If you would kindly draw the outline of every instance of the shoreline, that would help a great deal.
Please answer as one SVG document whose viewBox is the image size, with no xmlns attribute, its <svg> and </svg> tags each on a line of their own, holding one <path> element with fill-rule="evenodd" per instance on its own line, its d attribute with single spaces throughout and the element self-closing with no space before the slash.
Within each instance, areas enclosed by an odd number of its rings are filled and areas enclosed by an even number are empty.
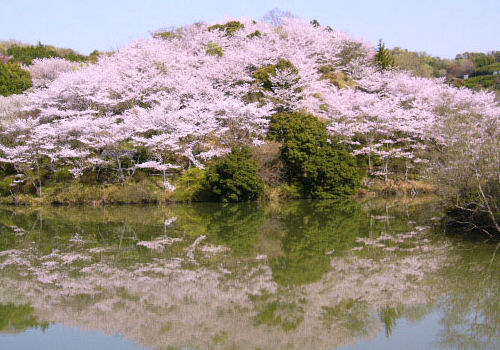
<svg viewBox="0 0 500 350">
<path fill-rule="evenodd" d="M 84 206 L 95 207 L 113 205 L 157 205 L 180 204 L 202 202 L 218 202 L 214 201 L 178 200 L 175 191 L 165 191 L 154 181 L 145 180 L 137 182 L 129 182 L 122 184 L 97 184 L 65 183 L 45 188 L 43 197 L 31 194 L 20 194 L 15 197 L 11 195 L 0 197 L 0 205 L 19 206 Z M 349 197 L 329 200 L 333 201 L 345 199 L 352 199 L 356 200 L 371 199 L 378 197 L 383 198 L 389 198 L 434 196 L 438 197 L 438 188 L 431 183 L 413 180 L 407 182 L 390 180 L 386 182 L 378 179 L 368 179 L 355 195 Z M 283 202 L 298 200 L 323 200 L 290 196 L 278 187 L 268 187 L 265 192 L 256 202 L 266 203 Z"/>
</svg>

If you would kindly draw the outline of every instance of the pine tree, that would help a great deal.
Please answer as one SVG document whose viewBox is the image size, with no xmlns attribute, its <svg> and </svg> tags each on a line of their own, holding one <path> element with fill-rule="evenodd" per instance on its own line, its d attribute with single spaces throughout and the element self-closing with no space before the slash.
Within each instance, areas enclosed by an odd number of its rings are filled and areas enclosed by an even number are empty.
<svg viewBox="0 0 500 350">
<path fill-rule="evenodd" d="M 386 70 L 389 69 L 394 66 L 394 59 L 390 50 L 386 49 L 382 39 L 380 39 L 379 42 L 377 49 L 377 53 L 375 56 L 375 62 L 382 70 Z"/>
</svg>

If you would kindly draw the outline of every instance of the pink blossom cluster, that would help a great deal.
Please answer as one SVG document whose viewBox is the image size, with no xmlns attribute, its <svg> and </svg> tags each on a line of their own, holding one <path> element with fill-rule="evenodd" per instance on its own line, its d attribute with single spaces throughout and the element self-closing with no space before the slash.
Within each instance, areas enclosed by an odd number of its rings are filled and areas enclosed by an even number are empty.
<svg viewBox="0 0 500 350">
<path fill-rule="evenodd" d="M 30 73 L 32 78 L 32 82 L 34 87 L 45 87 L 51 82 L 61 75 L 61 74 L 79 69 L 83 65 L 82 63 L 72 62 L 63 58 L 44 58 L 40 59 L 36 59 L 26 68 Z"/>
</svg>

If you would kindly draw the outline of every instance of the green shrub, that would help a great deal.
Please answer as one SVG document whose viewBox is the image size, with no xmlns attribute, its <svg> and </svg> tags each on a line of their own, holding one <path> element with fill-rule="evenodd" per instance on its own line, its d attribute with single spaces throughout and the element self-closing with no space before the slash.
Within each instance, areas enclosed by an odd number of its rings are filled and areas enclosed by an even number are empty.
<svg viewBox="0 0 500 350">
<path fill-rule="evenodd" d="M 11 62 L 6 63 L 0 62 L 0 95 L 7 96 L 14 94 L 19 94 L 26 90 L 32 86 L 32 82 L 31 75 L 28 71 L 21 68 L 19 64 Z"/>
<path fill-rule="evenodd" d="M 219 45 L 218 44 L 213 42 L 209 42 L 206 46 L 206 52 L 208 55 L 222 57 L 223 55 L 223 48 Z"/>
<path fill-rule="evenodd" d="M 339 145 L 329 145 L 320 148 L 314 153 L 303 163 L 303 170 L 302 181 L 306 197 L 327 199 L 343 197 L 350 195 L 356 192 L 361 182 L 361 177 L 357 167 L 356 158 Z"/>
<path fill-rule="evenodd" d="M 302 164 L 313 154 L 320 148 L 326 146 L 328 136 L 326 128 L 316 117 L 310 114 L 300 113 L 281 113 L 273 115 L 271 119 L 268 136 L 269 139 L 279 142 L 282 142 L 281 157 L 287 168 L 287 175 L 290 180 L 302 172 Z"/>
<path fill-rule="evenodd" d="M 497 75 L 482 75 L 478 76 L 472 77 L 471 78 L 464 80 L 463 79 L 463 84 L 467 87 L 473 89 L 487 88 L 488 89 L 499 89 L 500 87 L 500 77 Z"/>
<path fill-rule="evenodd" d="M 97 63 L 97 62 L 99 58 L 103 53 L 99 52 L 98 50 L 94 50 L 89 54 L 89 58 L 88 59 L 90 63 Z"/>
<path fill-rule="evenodd" d="M 270 80 L 270 76 L 276 76 L 277 69 L 282 70 L 289 69 L 293 72 L 297 74 L 299 73 L 298 69 L 288 60 L 281 58 L 279 58 L 278 62 L 273 65 L 269 65 L 262 67 L 258 68 L 253 74 L 253 76 L 258 84 L 262 84 L 263 87 L 268 90 L 272 90 L 272 84 Z"/>
<path fill-rule="evenodd" d="M 153 37 L 159 39 L 168 40 L 173 39 L 177 36 L 175 32 L 166 30 L 168 31 L 158 32 L 153 34 Z"/>
<path fill-rule="evenodd" d="M 261 32 L 257 30 L 247 35 L 247 38 L 252 39 L 256 37 L 260 38 L 262 34 L 261 33 Z"/>
<path fill-rule="evenodd" d="M 486 66 L 481 67 L 471 74 L 471 76 L 487 75 L 491 75 L 496 71 L 500 71 L 500 62 L 495 62 L 497 63 L 493 63 Z"/>
<path fill-rule="evenodd" d="M 2 196 L 6 196 L 10 195 L 11 191 L 11 184 L 13 183 L 14 179 L 13 177 L 5 177 L 0 180 L 0 195 Z"/>
<path fill-rule="evenodd" d="M 264 192 L 264 184 L 258 175 L 258 166 L 256 160 L 253 158 L 252 153 L 247 146 L 237 146 L 232 149 L 231 153 L 211 164 L 207 171 L 207 179 L 209 188 L 215 198 L 223 202 L 237 202 L 255 200 Z"/>
<path fill-rule="evenodd" d="M 349 76 L 345 73 L 336 70 L 334 66 L 330 65 L 324 65 L 319 67 L 318 71 L 321 75 L 321 79 L 327 80 L 338 88 L 353 88 L 359 85 Z"/>
<path fill-rule="evenodd" d="M 57 170 L 55 174 L 55 180 L 58 182 L 64 182 L 73 179 L 74 177 L 68 168 L 62 168 L 58 170 Z"/>
<path fill-rule="evenodd" d="M 205 170 L 198 168 L 191 168 L 186 171 L 182 176 L 177 179 L 176 184 L 175 196 L 176 200 L 184 202 L 195 201 L 204 201 L 210 199 L 210 192 L 208 188 L 207 178 Z"/>
<path fill-rule="evenodd" d="M 354 193 L 362 182 L 356 158 L 352 155 L 339 144 L 329 144 L 326 126 L 313 115 L 301 113 L 280 113 L 272 116 L 268 137 L 275 141 L 282 142 L 281 158 L 286 168 L 288 182 L 302 188 L 303 196 L 309 198 L 334 198 L 346 196 Z"/>
<path fill-rule="evenodd" d="M 244 24 L 238 21 L 231 21 L 221 25 L 222 24 L 218 24 L 208 27 L 208 31 L 218 30 L 222 32 L 225 32 L 225 36 L 229 36 L 229 37 L 234 35 L 234 33 L 245 28 Z"/>
</svg>

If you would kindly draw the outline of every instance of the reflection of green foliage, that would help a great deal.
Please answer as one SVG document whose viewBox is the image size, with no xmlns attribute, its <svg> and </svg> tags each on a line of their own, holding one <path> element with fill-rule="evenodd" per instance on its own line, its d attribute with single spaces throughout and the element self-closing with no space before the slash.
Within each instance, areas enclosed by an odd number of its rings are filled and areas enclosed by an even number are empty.
<svg viewBox="0 0 500 350">
<path fill-rule="evenodd" d="M 451 263 L 441 270 L 434 283 L 439 292 L 444 294 L 446 298 L 446 304 L 441 308 L 443 315 L 440 323 L 443 327 L 440 331 L 438 344 L 443 348 L 464 349 L 498 349 L 500 342 L 500 305 L 499 301 L 500 289 L 500 260 L 497 255 L 495 259 L 491 260 L 493 252 L 497 243 L 493 242 L 486 244 L 481 240 L 467 244 L 470 249 L 463 249 L 463 244 L 456 250 Z"/>
<path fill-rule="evenodd" d="M 213 343 L 216 344 L 221 344 L 225 342 L 228 338 L 228 336 L 227 332 L 223 331 L 217 334 L 213 337 Z"/>
<path fill-rule="evenodd" d="M 307 284 L 319 280 L 323 274 L 327 273 L 330 269 L 329 263 L 330 259 L 326 256 L 317 255 L 317 252 L 309 251 L 306 250 L 311 247 L 304 245 L 308 243 L 306 237 L 301 241 L 292 242 L 298 244 L 302 243 L 302 246 L 295 246 L 292 248 L 297 249 L 297 252 L 293 252 L 284 257 L 278 257 L 271 262 L 274 280 L 282 285 Z"/>
<path fill-rule="evenodd" d="M 365 332 L 370 321 L 370 316 L 368 312 L 367 304 L 366 302 L 352 299 L 343 299 L 336 305 L 332 307 L 323 306 L 321 317 L 323 324 L 329 328 L 341 326 L 350 332 L 354 336 L 359 336 Z"/>
<path fill-rule="evenodd" d="M 282 240 L 282 247 L 285 255 L 271 260 L 274 280 L 282 285 L 293 285 L 310 283 L 318 280 L 330 270 L 330 257 L 327 253 L 338 255 L 353 247 L 355 243 L 355 239 L 361 235 L 361 229 L 367 226 L 360 208 L 353 202 L 343 202 L 339 203 L 325 202 L 314 202 L 310 203 L 294 202 L 284 209 L 283 220 L 287 229 L 286 234 Z"/>
<path fill-rule="evenodd" d="M 329 201 L 294 201 L 278 205 L 197 203 L 190 205 L 173 205 L 166 207 L 129 206 L 98 208 L 3 208 L 0 212 L 0 250 L 38 247 L 36 253 L 47 254 L 58 248 L 62 252 L 84 252 L 79 248 L 85 243 L 74 243 L 69 241 L 76 231 L 92 246 L 112 248 L 109 252 L 93 255 L 91 264 L 100 263 L 127 269 L 137 263 L 147 263 L 151 257 L 166 259 L 185 256 L 184 248 L 202 234 L 208 237 L 201 244 L 223 245 L 232 248 L 218 261 L 203 261 L 201 249 L 196 250 L 195 257 L 200 264 L 191 268 L 217 268 L 221 266 L 234 273 L 223 276 L 223 282 L 228 282 L 230 292 L 235 284 L 245 288 L 247 273 L 265 273 L 269 262 L 276 283 L 280 283 L 275 293 L 249 297 L 252 304 L 245 304 L 243 309 L 231 304 L 216 311 L 222 320 L 241 311 L 241 318 L 250 317 L 259 329 L 272 328 L 278 331 L 296 331 L 302 327 L 308 307 L 320 308 L 319 320 L 326 331 L 334 331 L 354 337 L 364 337 L 368 331 L 373 332 L 377 315 L 371 313 L 373 307 L 369 301 L 342 297 L 330 299 L 328 304 L 308 305 L 309 288 L 287 288 L 282 286 L 310 283 L 318 280 L 329 270 L 331 257 L 327 252 L 333 251 L 333 257 L 340 260 L 343 255 L 358 256 L 358 252 L 351 252 L 356 238 L 366 236 L 372 228 L 374 239 L 382 232 L 408 232 L 417 225 L 424 225 L 438 210 L 427 202 L 424 206 L 406 208 L 398 201 L 386 206 L 384 201 L 361 204 L 354 202 L 333 203 Z M 419 320 L 442 304 L 438 342 L 442 348 L 497 349 L 500 316 L 498 300 L 499 275 L 497 258 L 488 269 L 493 247 L 480 242 L 475 246 L 461 240 L 459 249 L 453 250 L 453 244 L 446 245 L 446 254 L 450 259 L 446 266 L 427 274 L 425 279 L 416 283 L 408 281 L 410 288 L 421 287 L 428 298 L 423 305 L 396 306 L 389 299 L 392 293 L 381 292 L 380 299 L 383 306 L 377 311 L 389 337 L 399 319 Z M 34 317 L 32 307 L 7 305 L 0 306 L 0 332 L 17 332 L 30 327 L 47 327 Z M 154 305 L 142 305 L 145 299 L 133 289 L 112 287 L 113 312 L 118 313 L 135 306 L 158 312 Z M 98 294 L 79 294 L 64 299 L 64 306 L 77 312 L 109 297 L 104 286 L 95 290 Z M 163 235 L 184 238 L 182 242 L 167 247 L 160 253 L 135 247 L 136 240 L 149 240 Z M 212 342 L 231 348 L 234 332 L 224 326 L 210 333 Z M 263 242 L 272 234 L 275 239 L 273 249 L 266 262 L 255 262 L 255 256 L 263 253 Z M 158 327 L 162 335 L 173 330 L 171 322 Z M 21 227 L 26 230 L 23 235 L 14 235 L 11 225 Z M 387 220 L 381 219 L 370 224 L 370 214 L 374 216 L 390 215 Z M 151 271 L 143 277 L 165 279 L 164 275 Z M 63 268 L 78 270 L 83 266 L 80 261 Z M 177 220 L 169 226 L 164 226 L 165 220 L 175 216 Z M 373 267 L 382 267 L 384 262 L 373 260 Z M 183 310 L 172 305 L 172 315 Z M 329 288 L 335 277 L 329 275 L 329 282 L 325 286 Z M 383 256 L 399 258 L 391 253 L 382 252 Z M 452 237 L 445 239 L 447 244 L 454 242 Z M 436 260 L 436 267 L 441 266 L 441 260 Z M 264 265 L 266 269 L 253 269 Z M 430 252 L 423 254 L 432 258 Z"/>
<path fill-rule="evenodd" d="M 225 246 L 229 247 L 235 256 L 250 256 L 255 253 L 255 250 L 260 231 L 265 219 L 263 208 L 243 204 L 241 205 L 230 205 L 220 208 L 207 217 L 209 221 L 208 225 L 210 234 L 219 242 Z"/>
<path fill-rule="evenodd" d="M 398 319 L 400 318 L 400 311 L 396 308 L 390 307 L 389 306 L 382 308 L 379 313 L 380 319 L 385 326 L 385 330 L 386 336 L 387 338 L 391 336 L 394 328 Z"/>
<path fill-rule="evenodd" d="M 6 304 L 0 304 L 0 333 L 20 333 L 30 328 L 40 328 L 45 331 L 50 325 L 46 322 L 39 322 L 37 318 L 33 314 L 34 308 L 27 304 L 22 305 Z"/>
<path fill-rule="evenodd" d="M 251 296 L 251 300 L 256 304 L 257 314 L 254 319 L 256 325 L 278 326 L 287 331 L 295 330 L 303 321 L 304 317 L 303 316 L 304 310 L 303 306 L 290 303 L 286 303 L 274 300 L 269 300 L 269 295 L 264 295 L 260 296 Z"/>
<path fill-rule="evenodd" d="M 164 233 L 165 211 L 157 208 L 125 206 L 101 209 L 86 207 L 71 207 L 25 208 L 16 210 L 16 215 L 12 215 L 12 210 L 0 210 L 0 224 L 4 225 L 9 228 L 15 226 L 25 229 L 26 233 L 20 238 L 13 235 L 6 235 L 5 239 L 0 239 L 0 249 L 16 243 L 36 241 L 38 250 L 43 254 L 50 254 L 55 247 L 59 248 L 70 243 L 70 239 L 78 232 L 84 240 L 100 246 L 114 246 L 119 247 L 127 258 L 141 259 L 141 255 L 137 255 L 136 242 L 140 240 L 150 240 Z M 172 236 L 178 235 L 173 224 L 169 229 Z"/>
</svg>

